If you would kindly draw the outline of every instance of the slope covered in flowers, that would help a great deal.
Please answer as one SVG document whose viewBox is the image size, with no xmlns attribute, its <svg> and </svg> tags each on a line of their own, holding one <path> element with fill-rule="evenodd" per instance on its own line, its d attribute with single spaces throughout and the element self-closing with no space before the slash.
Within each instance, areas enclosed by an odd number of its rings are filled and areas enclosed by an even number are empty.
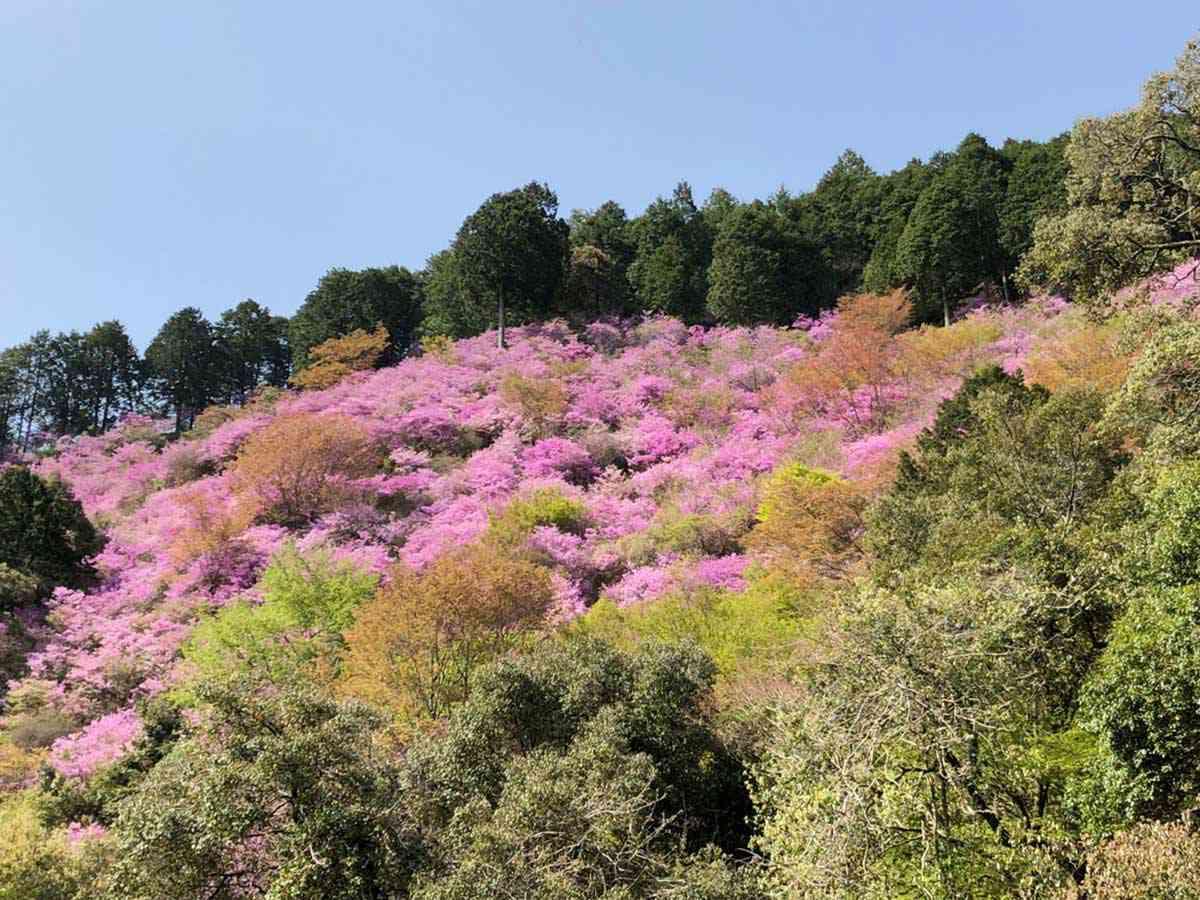
<svg viewBox="0 0 1200 900">
<path fill-rule="evenodd" d="M 1052 384 L 1119 368 L 1111 337 L 1058 299 L 1036 300 L 1017 308 L 978 308 L 950 328 L 903 331 L 903 298 L 861 298 L 822 318 L 788 329 L 690 328 L 667 318 L 631 325 L 596 324 L 577 335 L 556 324 L 512 331 L 509 348 L 497 350 L 493 333 L 447 345 L 387 369 L 353 376 L 327 390 L 279 396 L 253 404 L 202 436 L 164 444 L 156 422 L 133 418 L 108 435 L 65 440 L 37 469 L 64 478 L 109 538 L 96 563 L 102 582 L 90 593 L 59 589 L 24 679 L 11 685 L 10 698 L 35 698 L 79 725 L 51 747 L 50 762 L 66 777 L 80 777 L 118 756 L 141 731 L 134 702 L 169 688 L 177 674 L 179 650 L 200 614 L 256 591 L 258 578 L 273 554 L 293 540 L 301 550 L 324 544 L 337 557 L 384 576 L 396 565 L 421 569 L 444 552 L 479 538 L 515 499 L 559 497 L 579 511 L 572 528 L 541 524 L 528 535 L 528 549 L 553 572 L 560 621 L 577 616 L 602 595 L 623 606 L 702 586 L 739 590 L 754 576 L 754 560 L 744 540 L 755 521 L 763 475 L 784 463 L 799 462 L 856 479 L 878 481 L 967 373 L 992 362 Z M 252 437 L 275 423 L 300 417 L 324 417 L 365 430 L 385 460 L 371 475 L 342 479 L 337 507 L 300 525 L 237 518 L 234 462 Z"/>
</svg>

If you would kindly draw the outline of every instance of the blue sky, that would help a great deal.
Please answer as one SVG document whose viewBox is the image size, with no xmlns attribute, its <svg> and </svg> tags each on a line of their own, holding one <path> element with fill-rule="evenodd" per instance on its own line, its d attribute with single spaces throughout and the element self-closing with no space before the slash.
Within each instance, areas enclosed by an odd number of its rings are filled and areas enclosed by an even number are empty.
<svg viewBox="0 0 1200 900">
<path fill-rule="evenodd" d="M 1146 75 L 1169 66 L 1200 22 L 1194 0 L 1143 5 L 1045 0 L 1034 2 L 528 2 L 492 3 L 276 0 L 1 0 L 0 28 L 0 348 L 42 328 L 71 329 L 119 317 L 143 348 L 170 312 L 194 304 L 213 317 L 247 296 L 290 315 L 328 267 L 400 264 L 415 268 L 448 243 L 463 218 L 492 192 L 543 179 L 558 191 L 563 212 L 616 198 L 633 214 L 686 178 L 700 199 L 719 184 L 743 199 L 810 188 L 845 147 L 854 147 L 880 172 L 955 144 L 971 129 L 998 143 L 1007 136 L 1045 138 L 1068 128 L 1076 118 L 1131 106 Z"/>
</svg>

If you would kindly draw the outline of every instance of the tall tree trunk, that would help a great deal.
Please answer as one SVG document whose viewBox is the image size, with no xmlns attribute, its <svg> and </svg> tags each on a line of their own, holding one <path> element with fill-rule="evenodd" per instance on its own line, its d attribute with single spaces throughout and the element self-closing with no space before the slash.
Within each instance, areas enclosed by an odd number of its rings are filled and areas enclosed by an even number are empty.
<svg viewBox="0 0 1200 900">
<path fill-rule="evenodd" d="M 499 299 L 498 306 L 498 330 L 497 345 L 499 349 L 504 349 L 506 345 L 505 342 L 505 312 L 503 288 L 501 287 L 498 294 Z"/>
</svg>

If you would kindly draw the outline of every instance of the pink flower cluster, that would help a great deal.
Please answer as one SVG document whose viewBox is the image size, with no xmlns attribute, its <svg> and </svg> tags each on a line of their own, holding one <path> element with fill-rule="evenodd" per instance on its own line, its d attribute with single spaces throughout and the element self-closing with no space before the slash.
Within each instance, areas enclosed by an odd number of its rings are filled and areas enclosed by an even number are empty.
<svg viewBox="0 0 1200 900">
<path fill-rule="evenodd" d="M 79 732 L 56 740 L 50 748 L 49 764 L 63 776 L 70 778 L 85 778 L 98 769 L 120 758 L 143 733 L 143 724 L 135 711 L 126 709 L 95 719 Z"/>
</svg>

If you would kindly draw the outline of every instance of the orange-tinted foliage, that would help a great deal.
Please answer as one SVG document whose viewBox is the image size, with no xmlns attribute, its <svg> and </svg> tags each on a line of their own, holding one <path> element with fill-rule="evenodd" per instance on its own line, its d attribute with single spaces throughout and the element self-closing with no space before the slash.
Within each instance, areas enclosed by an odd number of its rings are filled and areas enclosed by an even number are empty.
<svg viewBox="0 0 1200 900">
<path fill-rule="evenodd" d="M 1029 356 L 1025 369 L 1026 381 L 1043 385 L 1052 391 L 1073 387 L 1090 387 L 1105 393 L 1114 390 L 1124 382 L 1132 361 L 1132 355 L 1121 351 L 1118 345 L 1118 337 L 1111 328 L 1095 325 L 1089 325 L 1073 330 L 1055 341 L 1042 345 Z"/>
<path fill-rule="evenodd" d="M 564 385 L 557 379 L 522 375 L 512 371 L 502 379 L 499 386 L 500 397 L 505 403 L 518 409 L 525 423 L 525 429 L 529 436 L 534 438 L 546 436 L 554 432 L 556 424 L 567 410 L 570 398 Z"/>
<path fill-rule="evenodd" d="M 178 563 L 184 564 L 206 554 L 212 553 L 232 540 L 252 522 L 254 512 L 247 506 L 225 507 L 209 492 L 196 485 L 184 491 L 178 497 L 178 504 L 184 511 L 188 524 L 171 545 L 172 554 Z"/>
<path fill-rule="evenodd" d="M 809 359 L 796 367 L 777 389 L 792 393 L 805 414 L 837 421 L 856 434 L 877 432 L 885 427 L 893 404 L 888 390 L 900 375 L 899 345 L 893 336 L 911 319 L 911 305 L 901 290 L 885 295 L 857 295 L 841 299 L 832 333 L 817 345 Z"/>
<path fill-rule="evenodd" d="M 1200 896 L 1200 837 L 1182 823 L 1147 823 L 1138 825 L 1108 840 L 1090 855 L 1083 884 L 1066 892 L 1065 896 L 1073 900 L 1084 897 L 1117 900 L 1158 900 L 1162 898 L 1188 898 Z"/>
<path fill-rule="evenodd" d="M 970 374 L 984 359 L 983 348 L 1002 337 L 1003 331 L 995 322 L 980 318 L 967 318 L 946 327 L 926 325 L 896 337 L 900 347 L 899 368 L 904 377 L 916 385 L 935 382 L 946 378 Z"/>
<path fill-rule="evenodd" d="M 410 715 L 416 714 L 435 718 L 445 714 L 450 704 L 466 696 L 474 670 L 509 646 L 514 639 L 542 625 L 554 596 L 548 570 L 489 543 L 466 547 L 441 557 L 420 573 L 400 565 L 375 599 L 358 609 L 354 626 L 347 632 L 344 662 L 344 688 L 348 693 Z"/>
<path fill-rule="evenodd" d="M 377 473 L 383 460 L 381 450 L 362 424 L 348 417 L 335 415 L 294 414 L 281 416 L 250 436 L 242 446 L 232 470 L 234 492 L 249 518 L 286 524 L 301 524 L 333 509 L 355 491 L 348 482 Z"/>
<path fill-rule="evenodd" d="M 794 463 L 779 470 L 767 479 L 760 504 L 758 520 L 747 542 L 771 567 L 788 574 L 803 584 L 818 578 L 843 578 L 863 556 L 859 540 L 864 528 L 864 513 L 869 497 L 869 485 L 859 481 L 851 481 Z"/>
<path fill-rule="evenodd" d="M 291 376 L 290 383 L 301 389 L 320 389 L 329 387 L 337 383 L 350 373 L 373 368 L 386 349 L 390 340 L 389 332 L 380 323 L 372 333 L 359 328 L 344 337 L 332 338 L 311 349 L 309 365 Z"/>
</svg>

